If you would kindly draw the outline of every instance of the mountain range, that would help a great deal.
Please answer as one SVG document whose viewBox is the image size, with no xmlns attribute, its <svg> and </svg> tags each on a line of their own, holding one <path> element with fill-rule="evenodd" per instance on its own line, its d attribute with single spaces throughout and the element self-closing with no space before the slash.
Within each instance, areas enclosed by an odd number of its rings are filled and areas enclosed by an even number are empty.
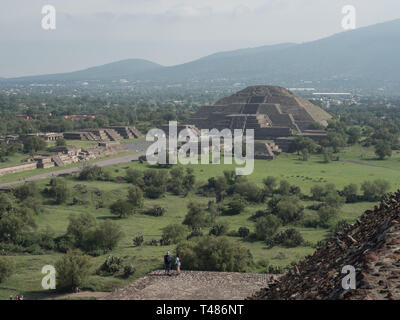
<svg viewBox="0 0 400 320">
<path fill-rule="evenodd" d="M 377 89 L 387 87 L 397 88 L 400 83 L 400 19 L 392 21 L 339 33 L 329 37 L 314 41 L 300 44 L 288 43 L 216 53 L 187 63 L 167 67 L 142 59 L 130 59 L 68 73 L 34 76 L 0 80 L 5 81 L 84 81 L 97 80 L 104 81 L 125 79 L 129 81 L 150 81 L 170 83 L 182 83 L 223 80 L 233 83 L 238 82 L 247 84 L 264 83 L 287 86 L 300 86 L 306 84 L 325 87 Z"/>
</svg>

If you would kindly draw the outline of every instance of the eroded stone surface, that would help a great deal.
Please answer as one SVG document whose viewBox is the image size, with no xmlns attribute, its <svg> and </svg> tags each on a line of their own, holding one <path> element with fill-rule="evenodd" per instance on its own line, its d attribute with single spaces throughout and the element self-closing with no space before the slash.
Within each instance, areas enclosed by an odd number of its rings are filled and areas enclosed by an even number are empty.
<svg viewBox="0 0 400 320">
<path fill-rule="evenodd" d="M 129 286 L 117 290 L 102 299 L 109 300 L 159 300 L 163 299 L 168 300 L 204 300 L 211 299 L 224 300 L 244 299 L 267 285 L 276 276 L 265 274 L 230 273 L 226 272 L 209 272 L 183 271 L 178 277 L 175 272 L 170 276 L 165 275 L 163 270 L 157 270 L 133 282 Z"/>
<path fill-rule="evenodd" d="M 400 190 L 383 201 L 373 211 L 369 210 L 364 213 L 358 222 L 343 233 L 337 234 L 334 239 L 318 249 L 314 254 L 307 257 L 301 262 L 295 266 L 279 279 L 252 297 L 254 299 L 358 299 L 371 300 L 400 299 Z M 356 290 L 345 290 L 342 286 L 342 280 L 345 275 L 341 273 L 342 268 L 347 265 L 353 266 L 356 271 Z"/>
</svg>

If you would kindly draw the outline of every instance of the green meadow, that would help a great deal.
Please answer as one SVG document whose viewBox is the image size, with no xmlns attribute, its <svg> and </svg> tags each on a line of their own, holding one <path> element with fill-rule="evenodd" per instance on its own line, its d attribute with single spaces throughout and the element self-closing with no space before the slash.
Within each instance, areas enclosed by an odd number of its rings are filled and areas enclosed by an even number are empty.
<svg viewBox="0 0 400 320">
<path fill-rule="evenodd" d="M 68 224 L 68 216 L 73 213 L 91 212 L 98 220 L 111 219 L 121 226 L 125 235 L 116 249 L 107 254 L 92 258 L 93 264 L 93 272 L 85 289 L 96 291 L 109 291 L 125 285 L 152 270 L 162 267 L 162 257 L 167 250 L 174 252 L 175 246 L 151 246 L 145 243 L 153 239 L 159 240 L 162 234 L 162 229 L 171 223 L 182 223 L 187 211 L 188 202 L 194 201 L 205 204 L 214 198 L 203 197 L 192 193 L 186 197 L 167 195 L 160 199 L 153 200 L 145 199 L 145 209 L 158 205 L 166 209 L 166 214 L 158 218 L 138 213 L 125 219 L 120 219 L 110 213 L 109 205 L 121 197 L 126 197 L 129 184 L 123 181 L 117 182 L 79 181 L 73 177 L 65 177 L 71 192 L 70 198 L 64 205 L 53 205 L 49 199 L 41 195 L 44 205 L 44 212 L 35 217 L 39 230 L 44 229 L 49 225 L 56 235 L 65 234 Z M 359 185 L 368 180 L 384 179 L 390 182 L 392 191 L 400 188 L 400 154 L 395 152 L 389 160 L 378 161 L 372 150 L 355 146 L 344 149 L 339 155 L 339 160 L 324 164 L 320 155 L 312 155 L 308 161 L 303 161 L 295 154 L 282 154 L 272 161 L 255 160 L 254 172 L 247 178 L 261 186 L 264 178 L 271 175 L 281 180 L 287 180 L 290 184 L 299 186 L 303 194 L 309 194 L 311 186 L 333 183 L 338 190 L 351 183 Z M 289 226 L 299 230 L 308 246 L 286 248 L 277 246 L 270 248 L 262 241 L 249 242 L 237 237 L 231 237 L 235 241 L 239 241 L 250 250 L 256 263 L 247 272 L 263 272 L 261 265 L 266 263 L 273 266 L 284 267 L 296 262 L 315 251 L 315 245 L 327 235 L 328 230 L 320 228 L 306 228 L 298 224 Z M 23 294 L 24 296 L 40 298 L 48 295 L 41 287 L 41 270 L 44 265 L 53 265 L 62 254 L 53 252 L 37 255 L 28 254 L 13 256 L 17 265 L 17 272 L 0 285 L 0 299 L 7 299 L 10 295 Z M 98 276 L 94 272 L 109 254 L 120 256 L 137 268 L 135 274 L 128 279 L 115 276 Z M 253 232 L 255 223 L 249 219 L 257 210 L 267 208 L 266 204 L 248 205 L 241 214 L 234 216 L 219 216 L 216 221 L 227 221 L 230 231 L 246 226 Z M 212 164 L 202 165 L 189 165 L 195 172 L 197 186 L 206 183 L 209 178 L 223 175 L 223 171 L 236 169 L 236 165 Z M 377 203 L 369 202 L 359 202 L 344 205 L 336 219 L 353 223 L 365 210 L 373 207 Z M 72 204 L 72 198 L 79 194 L 74 187 L 78 184 L 85 185 L 88 190 L 101 190 L 104 206 L 96 209 L 96 201 L 89 195 L 84 204 Z M 147 169 L 149 165 L 134 162 L 105 168 L 114 177 L 124 176 L 127 168 Z M 139 234 L 143 234 L 145 242 L 141 247 L 134 247 L 132 239 Z M 305 208 L 305 218 L 317 217 L 316 211 Z M 36 183 L 42 191 L 50 180 L 41 180 Z M 305 207 L 312 205 L 313 201 L 302 201 Z M 1 177 L 9 182 L 9 177 Z M 202 230 L 205 235 L 209 230 Z"/>
</svg>

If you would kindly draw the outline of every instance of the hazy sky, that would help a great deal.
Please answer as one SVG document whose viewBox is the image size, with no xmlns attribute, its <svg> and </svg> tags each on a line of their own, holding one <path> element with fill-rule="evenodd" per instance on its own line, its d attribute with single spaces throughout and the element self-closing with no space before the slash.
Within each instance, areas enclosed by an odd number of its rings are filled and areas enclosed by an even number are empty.
<svg viewBox="0 0 400 320">
<path fill-rule="evenodd" d="M 165 65 L 172 65 L 186 62 L 215 52 L 234 49 L 286 42 L 304 42 L 321 38 L 341 31 L 342 9 L 343 5 L 354 5 L 357 10 L 357 27 L 364 26 L 400 18 L 400 0 L 394 0 L 45 0 L 0 0 L 0 77 L 8 77 L 37 74 L 67 72 L 128 58 L 143 58 Z M 41 26 L 42 14 L 42 7 L 48 4 L 53 5 L 57 11 L 56 30 L 43 30 Z"/>
</svg>

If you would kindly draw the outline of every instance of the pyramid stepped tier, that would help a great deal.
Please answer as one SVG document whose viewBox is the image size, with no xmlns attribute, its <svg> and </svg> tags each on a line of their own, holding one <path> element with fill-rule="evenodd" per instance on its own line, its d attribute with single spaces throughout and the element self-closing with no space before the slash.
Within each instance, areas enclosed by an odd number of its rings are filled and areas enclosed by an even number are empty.
<svg viewBox="0 0 400 320">
<path fill-rule="evenodd" d="M 221 130 L 226 128 L 231 129 L 254 129 L 256 139 L 266 140 L 267 139 L 281 137 L 289 137 L 295 134 L 302 134 L 303 131 L 307 131 L 316 122 L 324 126 L 328 125 L 326 119 L 332 118 L 329 114 L 320 108 L 301 98 L 284 88 L 273 86 L 253 86 L 245 89 L 218 101 L 212 106 L 205 106 L 199 109 L 186 123 L 195 125 L 198 129 L 211 129 L 215 128 Z M 317 137 L 317 134 L 306 134 L 312 138 Z"/>
<path fill-rule="evenodd" d="M 108 129 L 113 130 L 118 134 L 124 139 L 128 139 L 139 138 L 143 136 L 143 134 L 133 126 L 112 126 L 105 128 Z"/>
<path fill-rule="evenodd" d="M 104 129 L 104 131 L 108 137 L 110 141 L 118 141 L 123 139 L 121 135 L 120 135 L 113 129 Z"/>
</svg>

